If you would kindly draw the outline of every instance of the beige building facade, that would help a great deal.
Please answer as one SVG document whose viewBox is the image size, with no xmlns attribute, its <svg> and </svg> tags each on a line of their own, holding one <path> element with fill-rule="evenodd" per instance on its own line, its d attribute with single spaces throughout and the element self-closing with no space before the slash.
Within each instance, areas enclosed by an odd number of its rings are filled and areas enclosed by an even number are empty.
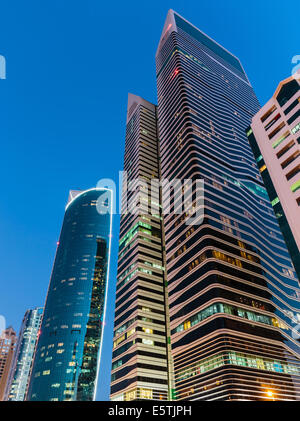
<svg viewBox="0 0 300 421">
<path fill-rule="evenodd" d="M 0 401 L 3 401 L 6 384 L 8 378 L 11 365 L 13 357 L 15 346 L 17 338 L 15 331 L 12 327 L 8 327 L 8 328 L 4 330 L 0 336 Z"/>
<path fill-rule="evenodd" d="M 300 75 L 299 73 L 280 82 L 272 97 L 253 118 L 251 126 L 247 132 L 248 138 L 256 156 L 257 162 L 269 194 L 273 208 L 278 219 L 294 265 L 299 277 L 300 273 L 300 157 Z"/>
</svg>

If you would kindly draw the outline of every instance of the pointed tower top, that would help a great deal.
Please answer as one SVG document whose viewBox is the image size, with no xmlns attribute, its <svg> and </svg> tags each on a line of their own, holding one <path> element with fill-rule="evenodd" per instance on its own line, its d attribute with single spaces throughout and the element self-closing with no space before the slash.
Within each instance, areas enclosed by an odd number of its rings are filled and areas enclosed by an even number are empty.
<svg viewBox="0 0 300 421">
<path fill-rule="evenodd" d="M 156 56 L 164 43 L 168 36 L 172 31 L 177 31 L 177 28 L 174 16 L 174 12 L 175 13 L 173 9 L 169 9 L 163 29 L 162 33 L 158 46 L 156 53 Z"/>
<path fill-rule="evenodd" d="M 138 105 L 142 105 L 152 111 L 155 112 L 155 105 L 146 100 L 139 96 L 129 93 L 128 96 L 127 115 L 127 119 L 126 124 L 127 124 L 134 112 Z"/>
<path fill-rule="evenodd" d="M 172 9 L 171 8 L 168 12 L 167 16 L 157 50 L 156 57 L 164 44 L 171 32 L 174 31 L 178 32 L 178 28 L 186 32 L 192 37 L 201 43 L 207 48 L 213 52 L 216 56 L 220 58 L 234 67 L 246 77 L 248 83 L 248 79 L 241 64 L 239 59 L 233 54 L 228 50 L 194 25 Z M 207 52 L 204 53 L 208 54 Z"/>
</svg>

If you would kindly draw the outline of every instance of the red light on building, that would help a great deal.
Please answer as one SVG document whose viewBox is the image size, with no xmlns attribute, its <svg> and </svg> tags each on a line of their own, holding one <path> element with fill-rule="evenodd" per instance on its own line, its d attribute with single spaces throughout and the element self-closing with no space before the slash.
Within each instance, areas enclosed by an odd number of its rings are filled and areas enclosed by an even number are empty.
<svg viewBox="0 0 300 421">
<path fill-rule="evenodd" d="M 179 69 L 175 69 L 173 73 L 171 75 L 171 79 L 173 79 L 176 75 L 177 77 L 178 72 L 179 74 Z"/>
</svg>

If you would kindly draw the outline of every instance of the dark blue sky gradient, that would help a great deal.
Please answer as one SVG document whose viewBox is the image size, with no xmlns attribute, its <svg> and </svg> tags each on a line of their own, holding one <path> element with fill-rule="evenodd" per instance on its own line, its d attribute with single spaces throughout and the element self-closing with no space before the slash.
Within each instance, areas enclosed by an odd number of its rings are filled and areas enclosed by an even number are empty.
<svg viewBox="0 0 300 421">
<path fill-rule="evenodd" d="M 118 179 L 118 171 L 122 169 L 124 144 L 127 93 L 132 92 L 156 103 L 155 66 L 155 53 L 168 9 L 172 8 L 240 58 L 259 99 L 263 103 L 271 96 L 280 80 L 290 75 L 293 67 L 291 60 L 294 55 L 299 54 L 298 1 L 256 0 L 249 2 L 238 0 L 216 1 L 182 0 L 128 1 L 106 2 L 98 0 L 11 0 L 0 3 L 0 54 L 7 58 L 7 80 L 0 80 L 0 135 L 1 143 L 0 162 L 1 190 L 0 221 L 0 246 L 1 266 L 0 312 L 17 331 L 26 309 L 44 304 L 45 298 L 69 189 L 84 189 L 94 186 L 101 177 Z M 108 399 L 110 374 L 116 265 L 119 219 L 114 217 L 113 247 L 103 361 L 99 383 L 98 399 Z"/>
</svg>

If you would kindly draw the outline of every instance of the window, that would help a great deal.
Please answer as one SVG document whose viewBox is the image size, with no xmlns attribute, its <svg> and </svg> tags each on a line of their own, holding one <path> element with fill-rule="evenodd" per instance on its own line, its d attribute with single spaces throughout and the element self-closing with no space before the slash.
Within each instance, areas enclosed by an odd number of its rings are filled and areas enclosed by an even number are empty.
<svg viewBox="0 0 300 421">
<path fill-rule="evenodd" d="M 275 130 L 274 130 L 268 135 L 269 139 L 272 139 L 285 125 L 284 121 L 283 123 L 282 121 L 276 128 Z"/>
<path fill-rule="evenodd" d="M 266 168 L 266 165 L 263 165 L 260 169 L 259 167 L 259 171 L 262 173 Z"/>
<path fill-rule="evenodd" d="M 266 131 L 270 129 L 281 116 L 279 112 L 265 127 L 265 129 Z"/>
<path fill-rule="evenodd" d="M 282 86 L 279 93 L 276 98 L 280 106 L 282 107 L 288 100 L 292 98 L 292 96 L 296 94 L 299 90 L 299 86 L 298 82 L 294 79 L 292 79 L 292 80 Z"/>
<path fill-rule="evenodd" d="M 136 389 L 134 389 L 128 392 L 126 392 L 125 396 L 125 400 L 128 401 L 135 400 L 136 398 L 137 392 L 136 394 Z"/>
<path fill-rule="evenodd" d="M 142 341 L 143 344 L 148 345 L 154 345 L 154 341 L 152 340 L 143 338 Z"/>
<path fill-rule="evenodd" d="M 290 134 L 290 132 L 288 131 L 286 132 L 278 139 L 272 144 L 272 146 L 274 149 L 287 138 Z"/>
<path fill-rule="evenodd" d="M 292 148 L 295 144 L 294 140 L 292 140 L 277 153 L 277 157 L 278 159 L 285 154 L 288 150 Z"/>
<path fill-rule="evenodd" d="M 300 172 L 300 164 L 297 165 L 297 166 L 288 173 L 286 175 L 287 180 L 289 180 L 294 177 L 294 176 Z"/>
<path fill-rule="evenodd" d="M 151 389 L 147 389 L 141 388 L 140 391 L 140 398 L 143 399 L 148 399 L 152 400 L 153 398 L 153 394 Z"/>
<path fill-rule="evenodd" d="M 269 109 L 261 118 L 261 122 L 263 122 L 276 110 L 276 106 L 274 105 L 273 104 L 272 108 Z M 248 136 L 248 133 L 247 134 Z"/>
<path fill-rule="evenodd" d="M 297 133 L 300 129 L 300 123 L 299 123 L 291 129 L 291 133 L 293 134 Z"/>
<path fill-rule="evenodd" d="M 275 206 L 278 202 L 279 204 L 279 198 L 277 197 L 271 202 L 272 206 Z"/>
<path fill-rule="evenodd" d="M 300 97 L 299 97 L 294 101 L 293 101 L 291 105 L 284 110 L 284 114 L 286 115 L 294 108 L 300 103 Z"/>
<path fill-rule="evenodd" d="M 124 334 L 122 335 L 121 335 L 118 339 L 114 341 L 113 347 L 115 348 L 116 347 L 123 341 L 126 339 L 126 335 Z"/>
<path fill-rule="evenodd" d="M 127 332 L 127 338 L 133 334 L 135 333 L 135 328 L 132 329 Z"/>
<path fill-rule="evenodd" d="M 153 334 L 153 329 L 143 327 L 142 329 L 143 331 L 144 332 L 149 334 Z"/>
<path fill-rule="evenodd" d="M 286 168 L 289 164 L 295 160 L 300 154 L 300 151 L 298 150 L 295 152 L 284 161 L 281 165 L 282 169 Z"/>
<path fill-rule="evenodd" d="M 187 320 L 172 330 L 172 334 L 186 330 L 206 319 L 211 316 L 218 313 L 224 313 L 236 316 L 256 322 L 264 323 L 264 324 L 276 326 L 283 329 L 286 329 L 286 325 L 274 318 L 271 319 L 270 317 L 256 312 L 249 311 L 239 307 L 223 303 L 216 303 L 202 310 L 198 313 L 192 316 Z M 252 306 L 256 303 L 253 301 Z M 244 303 L 250 305 L 252 303 Z"/>
<path fill-rule="evenodd" d="M 298 190 L 299 188 L 300 190 L 300 180 L 299 180 L 296 182 L 290 187 L 292 192 L 294 192 Z"/>
<path fill-rule="evenodd" d="M 287 120 L 288 124 L 290 124 L 294 122 L 299 116 L 300 118 L 300 109 L 297 109 L 299 110 L 295 113 Z"/>
</svg>

